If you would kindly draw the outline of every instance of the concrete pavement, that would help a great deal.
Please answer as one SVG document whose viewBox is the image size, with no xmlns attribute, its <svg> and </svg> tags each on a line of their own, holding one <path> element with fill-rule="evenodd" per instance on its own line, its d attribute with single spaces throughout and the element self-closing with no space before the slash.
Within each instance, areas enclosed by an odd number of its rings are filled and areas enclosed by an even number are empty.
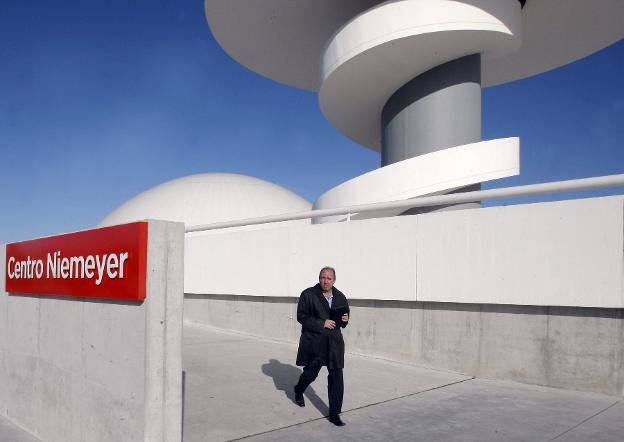
<svg viewBox="0 0 624 442">
<path fill-rule="evenodd" d="M 624 441 L 624 402 L 618 397 L 556 389 L 516 383 L 473 378 L 459 374 L 426 369 L 350 354 L 346 355 L 343 419 L 348 425 L 341 428 L 334 427 L 323 418 L 327 411 L 326 379 L 323 371 L 306 393 L 306 408 L 299 408 L 293 402 L 292 386 L 296 383 L 300 369 L 294 365 L 296 345 L 187 324 L 184 331 L 183 362 L 185 374 L 184 440 L 188 442 L 237 440 L 242 438 L 254 441 L 308 441 L 339 437 L 343 440 L 392 441 L 434 440 L 455 441 Z"/>
<path fill-rule="evenodd" d="M 301 370 L 293 364 L 297 346 L 185 323 L 183 344 L 184 390 L 184 442 L 244 440 L 254 441 L 313 441 L 335 439 L 351 441 L 502 441 L 621 442 L 624 438 L 624 398 L 515 383 L 473 378 L 459 374 L 426 369 L 350 354 L 346 356 L 345 379 L 345 398 L 342 416 L 347 425 L 341 428 L 333 426 L 323 417 L 327 412 L 327 399 L 325 369 L 306 392 L 306 408 L 300 408 L 293 403 L 292 388 Z M 0 442 L 35 442 L 39 440 L 0 417 Z"/>
<path fill-rule="evenodd" d="M 40 442 L 40 439 L 25 431 L 18 427 L 10 421 L 4 417 L 0 416 L 0 442 Z"/>
</svg>

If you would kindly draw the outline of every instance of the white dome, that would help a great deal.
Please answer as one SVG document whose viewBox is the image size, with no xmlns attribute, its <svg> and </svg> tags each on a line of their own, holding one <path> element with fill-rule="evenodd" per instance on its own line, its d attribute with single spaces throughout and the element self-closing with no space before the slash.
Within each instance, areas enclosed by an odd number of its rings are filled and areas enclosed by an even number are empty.
<svg viewBox="0 0 624 442">
<path fill-rule="evenodd" d="M 159 185 L 137 195 L 109 214 L 100 222 L 99 227 L 147 219 L 158 219 L 183 222 L 189 226 L 256 217 L 306 211 L 311 209 L 312 204 L 296 194 L 273 183 L 249 176 L 225 173 L 206 173 L 179 178 Z M 309 219 L 292 222 L 309 223 Z"/>
</svg>

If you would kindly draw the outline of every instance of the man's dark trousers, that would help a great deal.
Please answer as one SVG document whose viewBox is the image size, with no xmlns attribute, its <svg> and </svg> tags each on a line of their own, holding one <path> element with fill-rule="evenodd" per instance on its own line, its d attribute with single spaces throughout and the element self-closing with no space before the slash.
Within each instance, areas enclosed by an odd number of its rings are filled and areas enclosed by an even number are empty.
<svg viewBox="0 0 624 442">
<path fill-rule="evenodd" d="M 340 414 L 342 406 L 344 390 L 342 368 L 328 369 L 328 386 L 329 408 L 329 415 Z M 317 377 L 322 366 L 318 365 L 316 366 L 307 366 L 303 368 L 303 372 L 300 377 L 299 381 L 295 387 L 295 391 L 302 394 L 305 390 Z"/>
</svg>

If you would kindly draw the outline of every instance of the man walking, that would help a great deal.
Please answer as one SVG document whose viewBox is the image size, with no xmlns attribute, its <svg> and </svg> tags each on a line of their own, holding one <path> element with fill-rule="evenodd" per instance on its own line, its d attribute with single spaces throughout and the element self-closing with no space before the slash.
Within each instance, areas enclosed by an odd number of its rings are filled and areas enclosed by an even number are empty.
<svg viewBox="0 0 624 442">
<path fill-rule="evenodd" d="M 325 267 L 320 270 L 318 284 L 303 291 L 299 299 L 297 310 L 297 321 L 303 325 L 298 350 L 296 364 L 304 367 L 298 383 L 294 386 L 295 400 L 296 404 L 302 407 L 306 405 L 303 394 L 308 385 L 315 380 L 322 366 L 327 366 L 328 373 L 329 421 L 338 426 L 345 425 L 340 416 L 344 391 L 342 370 L 344 366 L 344 341 L 340 329 L 346 327 L 349 318 L 349 309 L 347 300 L 343 293 L 333 287 L 336 277 L 335 269 L 329 267 Z"/>
</svg>

